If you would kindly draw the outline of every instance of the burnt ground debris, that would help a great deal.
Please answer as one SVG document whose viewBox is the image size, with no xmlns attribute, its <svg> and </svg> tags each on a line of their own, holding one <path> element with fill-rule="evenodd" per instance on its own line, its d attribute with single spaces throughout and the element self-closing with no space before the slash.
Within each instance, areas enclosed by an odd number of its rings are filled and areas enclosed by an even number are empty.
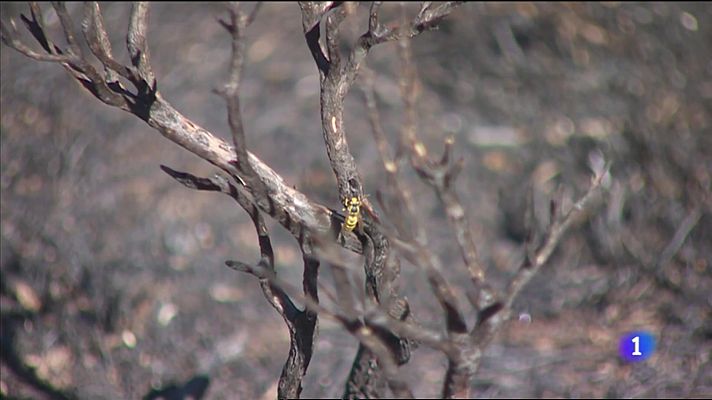
<svg viewBox="0 0 712 400">
<path fill-rule="evenodd" d="M 527 191 L 532 186 L 536 214 L 546 214 L 547 202 L 562 186 L 579 195 L 585 188 L 600 154 L 613 161 L 609 199 L 589 221 L 580 223 L 565 239 L 550 262 L 520 296 L 516 309 L 521 313 L 489 347 L 472 391 L 475 396 L 699 397 L 712 394 L 711 365 L 712 213 L 712 134 L 712 7 L 704 3 L 466 4 L 442 23 L 440 30 L 419 36 L 412 44 L 421 84 L 419 96 L 420 136 L 436 150 L 447 133 L 455 134 L 458 155 L 467 160 L 458 188 L 476 232 L 477 243 L 494 284 L 502 286 L 521 258 Z M 138 119 L 109 108 L 82 93 L 59 66 L 33 61 L 2 45 L 1 189 L 2 235 L 0 242 L 2 329 L 1 388 L 5 395 L 21 398 L 137 398 L 204 386 L 205 398 L 272 398 L 288 346 L 286 328 L 261 295 L 257 281 L 223 267 L 224 259 L 255 260 L 259 253 L 249 218 L 223 196 L 188 191 L 160 171 L 159 163 L 208 176 L 212 167 L 163 139 Z M 301 34 L 299 8 L 295 5 L 265 5 L 248 32 L 248 55 L 241 95 L 248 147 L 293 184 L 323 204 L 339 205 L 319 130 L 317 73 Z M 215 20 L 222 10 L 220 5 L 154 4 L 148 41 L 161 92 L 180 110 L 211 131 L 229 138 L 224 103 L 210 91 L 225 79 L 230 42 Z M 303 396 L 338 397 L 357 347 L 353 338 L 323 318 L 316 350 L 305 380 Z M 384 183 L 358 88 L 347 99 L 346 130 L 368 192 L 373 194 Z M 370 55 L 386 131 L 394 134 L 402 119 L 398 88 L 398 65 L 393 44 L 375 48 Z M 401 372 L 419 397 L 439 394 L 446 358 L 421 346 Z M 438 254 L 455 267 L 456 246 L 433 194 L 412 176 L 412 188 L 432 232 Z M 658 353 L 645 363 L 628 365 L 617 358 L 617 338 L 632 329 L 648 329 L 658 337 Z M 420 272 L 404 265 L 401 285 L 411 301 L 416 318 L 426 325 L 441 318 Z M 271 222 L 278 272 L 287 279 L 299 280 L 299 251 L 288 235 Z M 115 49 L 121 49 L 129 7 L 113 3 L 103 10 Z M 354 37 L 364 29 L 365 8 L 343 28 Z M 2 18 L 17 18 L 27 5 L 2 4 Z M 461 282 L 464 272 L 453 268 L 447 278 Z"/>
</svg>

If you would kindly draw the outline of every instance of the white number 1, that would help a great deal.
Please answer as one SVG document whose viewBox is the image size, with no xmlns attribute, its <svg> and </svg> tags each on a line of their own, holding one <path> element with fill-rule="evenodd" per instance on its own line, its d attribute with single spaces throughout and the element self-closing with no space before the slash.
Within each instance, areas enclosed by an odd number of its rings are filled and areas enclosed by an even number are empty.
<svg viewBox="0 0 712 400">
<path fill-rule="evenodd" d="M 631 339 L 635 346 L 634 345 L 634 350 L 632 354 L 634 356 L 641 356 L 642 354 L 639 350 L 640 341 L 640 337 L 638 336 L 635 337 Z"/>
</svg>

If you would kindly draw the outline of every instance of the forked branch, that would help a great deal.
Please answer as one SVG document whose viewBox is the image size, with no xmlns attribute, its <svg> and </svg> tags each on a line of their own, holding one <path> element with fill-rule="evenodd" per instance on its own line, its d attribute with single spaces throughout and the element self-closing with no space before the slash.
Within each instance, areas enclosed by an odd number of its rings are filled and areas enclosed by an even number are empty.
<svg viewBox="0 0 712 400">
<path fill-rule="evenodd" d="M 79 37 L 75 34 L 72 19 L 63 4 L 54 5 L 69 45 L 67 49 L 60 48 L 47 36 L 42 9 L 37 3 L 30 3 L 30 17 L 23 15 L 22 20 L 42 48 L 44 53 L 33 50 L 19 39 L 14 20 L 1 21 L 2 42 L 34 60 L 59 63 L 86 89 L 95 97 L 107 104 L 121 109 L 135 115 L 170 140 L 221 169 L 239 181 L 246 182 L 251 179 L 244 173 L 248 169 L 238 170 L 235 148 L 201 127 L 179 112 L 161 96 L 150 62 L 150 53 L 147 46 L 149 3 L 137 3 L 132 9 L 126 42 L 131 58 L 131 65 L 123 64 L 114 58 L 98 3 L 90 2 L 85 5 L 82 27 L 83 37 L 91 51 L 91 55 L 83 53 L 78 45 Z M 308 199 L 305 195 L 286 184 L 280 176 L 255 155 L 246 150 L 246 156 L 239 159 L 250 167 L 259 179 L 246 189 L 252 193 L 256 187 L 264 186 L 267 198 L 256 196 L 258 208 L 277 220 L 297 238 L 306 230 L 324 233 L 333 232 L 343 219 L 329 208 Z M 361 253 L 361 244 L 354 238 L 349 237 L 343 242 L 343 246 Z M 91 56 L 96 57 L 104 69 L 103 77 L 92 66 Z M 133 88 L 124 87 L 125 82 L 129 83 Z M 117 79 L 117 75 L 125 80 Z"/>
<path fill-rule="evenodd" d="M 425 328 L 418 329 L 417 333 L 412 331 L 410 324 L 402 324 L 380 317 L 380 321 L 399 334 L 409 338 L 421 337 L 422 343 L 441 351 L 448 357 L 448 368 L 445 375 L 442 395 L 446 398 L 469 398 L 472 380 L 479 367 L 485 348 L 511 315 L 513 302 L 524 287 L 548 260 L 563 236 L 577 217 L 591 210 L 604 178 L 608 173 L 608 167 L 594 171 L 595 176 L 587 193 L 565 214 L 560 213 L 561 207 L 557 205 L 544 241 L 525 261 L 504 294 L 498 294 L 487 282 L 484 272 L 485 268 L 479 260 L 470 227 L 465 217 L 465 212 L 455 190 L 455 180 L 462 169 L 462 161 L 451 162 L 453 138 L 446 139 L 444 153 L 439 160 L 431 159 L 425 146 L 416 137 L 415 88 L 416 76 L 407 36 L 403 34 L 399 46 L 402 64 L 400 81 L 401 93 L 405 106 L 405 117 L 400 134 L 399 149 L 392 157 L 382 128 L 371 77 L 367 75 L 366 103 L 373 132 L 385 169 L 390 179 L 389 190 L 404 206 L 393 222 L 400 232 L 405 225 L 401 218 L 410 221 L 417 233 L 415 237 L 381 227 L 390 240 L 411 263 L 422 268 L 428 277 L 430 285 L 444 312 L 447 338 L 441 337 Z M 471 329 L 465 325 L 464 312 L 457 303 L 443 275 L 440 260 L 428 249 L 426 232 L 416 212 L 401 173 L 400 157 L 407 157 L 422 180 L 434 188 L 442 204 L 461 250 L 464 265 L 469 272 L 475 293 L 470 300 L 477 313 L 477 321 Z M 427 13 L 429 8 L 425 5 L 420 13 Z"/>
</svg>

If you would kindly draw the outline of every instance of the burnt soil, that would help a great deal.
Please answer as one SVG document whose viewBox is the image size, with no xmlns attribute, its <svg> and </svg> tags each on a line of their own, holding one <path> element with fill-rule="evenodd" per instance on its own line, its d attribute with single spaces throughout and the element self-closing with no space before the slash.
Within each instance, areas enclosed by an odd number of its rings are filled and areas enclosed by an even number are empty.
<svg viewBox="0 0 712 400">
<path fill-rule="evenodd" d="M 443 22 L 439 31 L 424 33 L 412 43 L 420 84 L 418 94 L 419 135 L 434 153 L 440 153 L 444 136 L 454 134 L 456 156 L 465 158 L 465 169 L 456 184 L 493 286 L 503 289 L 524 256 L 526 198 L 531 189 L 538 230 L 545 226 L 549 199 L 578 197 L 589 187 L 591 168 L 606 159 L 613 163 L 606 198 L 587 219 L 576 222 L 547 265 L 517 299 L 514 318 L 488 348 L 471 393 L 477 397 L 712 397 L 712 194 L 712 8 L 709 3 L 663 3 L 464 4 Z M 159 164 L 209 177 L 213 167 L 170 142 L 135 117 L 101 104 L 74 83 L 59 65 L 33 61 L 1 45 L 1 175 L 0 304 L 2 312 L 0 394 L 13 398 L 137 399 L 145 397 L 231 399 L 275 398 L 278 378 L 288 350 L 288 333 L 281 319 L 263 297 L 256 279 L 224 267 L 226 260 L 258 261 L 257 239 L 247 214 L 224 195 L 187 190 L 160 171 Z M 301 18 L 297 4 L 265 4 L 248 33 L 248 54 L 241 93 L 248 148 L 314 201 L 336 208 L 340 207 L 319 127 L 318 76 L 301 33 Z M 148 38 L 159 89 L 167 100 L 199 125 L 229 140 L 225 104 L 212 91 L 226 80 L 230 40 L 215 19 L 225 14 L 220 4 L 154 4 Z M 339 397 L 358 343 L 334 322 L 321 318 L 318 344 L 304 383 L 304 397 Z M 428 229 L 432 250 L 441 258 L 465 308 L 465 275 L 453 235 L 433 192 L 411 172 L 405 178 Z M 370 197 L 387 188 L 357 82 L 346 102 L 346 126 L 349 142 Z M 403 115 L 398 86 L 400 71 L 394 43 L 373 49 L 367 62 L 375 72 L 379 105 L 387 133 L 394 144 Z M 439 396 L 446 364 L 445 356 L 421 346 L 400 373 L 419 397 Z M 442 315 L 421 271 L 404 262 L 400 284 L 421 324 L 442 328 Z M 270 221 L 279 275 L 298 285 L 302 260 L 296 242 L 281 227 Z M 645 362 L 628 365 L 617 356 L 620 336 L 634 330 L 649 330 L 657 339 L 657 352 Z M 117 58 L 127 61 L 124 44 L 129 6 L 122 4 L 102 5 Z M 345 51 L 365 28 L 366 6 L 343 26 Z M 2 18 L 17 21 L 28 6 L 2 3 Z M 47 21 L 55 38 L 62 38 L 54 13 L 48 12 Z M 328 288 L 333 280 L 325 268 L 321 279 Z M 385 7 L 385 18 L 396 18 L 398 10 Z M 74 3 L 69 9 L 78 19 L 82 10 Z"/>
</svg>

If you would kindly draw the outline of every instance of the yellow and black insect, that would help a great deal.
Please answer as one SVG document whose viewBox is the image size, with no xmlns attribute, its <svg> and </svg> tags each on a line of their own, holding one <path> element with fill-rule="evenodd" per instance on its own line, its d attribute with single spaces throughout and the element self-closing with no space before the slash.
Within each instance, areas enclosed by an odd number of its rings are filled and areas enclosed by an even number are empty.
<svg viewBox="0 0 712 400">
<path fill-rule="evenodd" d="M 357 197 L 353 196 L 344 200 L 344 209 L 347 213 L 343 225 L 344 229 L 349 232 L 353 231 L 356 227 L 359 221 L 360 217 L 360 208 L 363 202 Z"/>
</svg>

